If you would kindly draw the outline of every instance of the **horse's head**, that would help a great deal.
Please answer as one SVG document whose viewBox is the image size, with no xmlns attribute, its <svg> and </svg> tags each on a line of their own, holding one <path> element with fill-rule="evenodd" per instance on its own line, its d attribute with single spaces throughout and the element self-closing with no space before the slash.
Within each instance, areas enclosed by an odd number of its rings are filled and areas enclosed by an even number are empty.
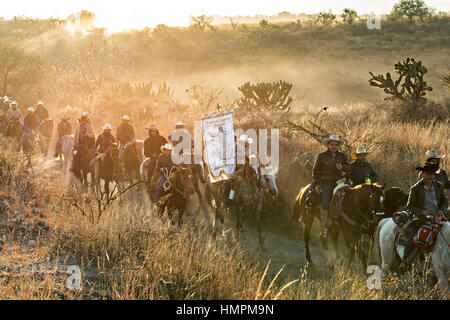
<svg viewBox="0 0 450 320">
<path fill-rule="evenodd" d="M 175 187 L 185 194 L 192 195 L 194 192 L 194 179 L 192 171 L 190 168 L 184 166 L 180 166 L 178 170 L 175 174 L 178 177 L 174 180 L 176 180 L 176 184 Z"/>
<path fill-rule="evenodd" d="M 352 190 L 357 190 L 358 194 L 357 201 L 362 204 L 366 204 L 368 208 L 368 212 L 373 215 L 374 214 L 384 212 L 384 197 L 385 199 L 384 190 L 384 185 L 375 184 L 369 183 L 365 183 L 352 188 Z"/>
<path fill-rule="evenodd" d="M 397 211 L 400 208 L 406 206 L 408 198 L 408 195 L 399 188 L 395 187 L 393 187 L 385 191 L 384 207 L 385 209 L 385 217 L 391 217 L 393 213 Z"/>
<path fill-rule="evenodd" d="M 269 191 L 272 195 L 273 196 L 278 196 L 279 190 L 278 192 L 278 188 L 276 184 L 276 180 L 275 175 L 271 166 L 267 166 L 269 167 L 265 167 L 261 168 L 260 177 L 262 186 Z"/>
<path fill-rule="evenodd" d="M 115 161 L 119 159 L 119 145 L 120 144 L 112 142 L 108 147 L 106 153 L 110 155 L 112 159 L 113 160 Z"/>
</svg>

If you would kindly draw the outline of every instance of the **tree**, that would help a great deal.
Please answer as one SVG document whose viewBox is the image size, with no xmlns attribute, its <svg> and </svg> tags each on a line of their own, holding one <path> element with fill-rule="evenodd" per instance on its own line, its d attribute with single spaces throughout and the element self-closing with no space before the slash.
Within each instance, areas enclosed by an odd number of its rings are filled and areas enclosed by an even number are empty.
<svg viewBox="0 0 450 320">
<path fill-rule="evenodd" d="M 212 18 L 204 14 L 196 17 L 192 16 L 191 15 L 191 20 L 195 26 L 199 28 L 202 32 L 205 31 L 206 28 L 211 28 L 212 26 Z"/>
<path fill-rule="evenodd" d="M 396 71 L 399 75 L 399 78 L 394 82 L 389 71 L 386 76 L 380 75 L 375 76 L 370 72 L 369 72 L 372 77 L 369 81 L 370 85 L 382 88 L 389 96 L 384 100 L 392 100 L 399 99 L 403 101 L 422 102 L 426 101 L 425 95 L 427 91 L 432 91 L 432 87 L 428 86 L 426 81 L 423 78 L 428 71 L 421 61 L 417 61 L 413 58 L 408 58 L 402 62 L 404 63 L 399 62 L 394 66 Z"/>
<path fill-rule="evenodd" d="M 326 26 L 330 26 L 335 20 L 336 19 L 336 15 L 333 14 L 331 10 L 327 13 L 328 12 L 320 12 L 317 17 L 316 19 L 316 23 L 319 22 Z"/>
<path fill-rule="evenodd" d="M 279 82 L 269 83 L 258 83 L 255 85 L 248 82 L 237 88 L 244 95 L 238 102 L 240 109 L 246 111 L 255 111 L 259 109 L 269 111 L 288 111 L 293 99 L 289 94 L 292 88 L 292 84 L 280 80 Z"/>
<path fill-rule="evenodd" d="M 352 9 L 346 7 L 341 15 L 341 16 L 344 22 L 351 25 L 355 21 L 358 16 L 356 11 Z"/>
<path fill-rule="evenodd" d="M 435 10 L 426 5 L 423 0 L 401 0 L 395 4 L 391 12 L 391 16 L 398 17 L 408 17 L 409 20 L 412 21 L 414 17 L 419 17 L 422 22 L 425 18 L 431 16 Z"/>
</svg>

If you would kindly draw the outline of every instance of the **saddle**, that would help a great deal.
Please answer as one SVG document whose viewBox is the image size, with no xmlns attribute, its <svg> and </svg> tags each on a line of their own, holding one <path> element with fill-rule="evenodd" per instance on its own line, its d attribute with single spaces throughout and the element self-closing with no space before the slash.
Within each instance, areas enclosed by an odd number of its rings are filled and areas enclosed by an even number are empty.
<svg viewBox="0 0 450 320">
<path fill-rule="evenodd" d="M 333 195 L 330 204 L 329 213 L 331 218 L 335 220 L 337 220 L 341 217 L 343 204 L 343 200 L 344 198 L 345 192 L 350 186 L 346 184 L 344 179 L 342 179 L 337 181 L 337 185 L 334 189 L 333 191 Z"/>
</svg>

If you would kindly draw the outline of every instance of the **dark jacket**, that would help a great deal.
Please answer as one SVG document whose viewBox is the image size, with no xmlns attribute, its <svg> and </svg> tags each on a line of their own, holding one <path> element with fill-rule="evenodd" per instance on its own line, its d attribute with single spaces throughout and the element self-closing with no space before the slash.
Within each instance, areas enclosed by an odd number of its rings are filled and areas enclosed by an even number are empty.
<svg viewBox="0 0 450 320">
<path fill-rule="evenodd" d="M 407 204 L 407 208 L 414 216 L 418 218 L 423 217 L 423 213 L 425 204 L 425 197 L 424 184 L 422 179 L 411 187 L 409 197 Z M 433 185 L 434 188 L 439 210 L 446 214 L 447 214 L 448 204 L 448 199 L 446 193 L 445 193 L 443 184 L 441 182 L 434 180 Z"/>
<path fill-rule="evenodd" d="M 116 135 L 117 140 L 122 144 L 125 144 L 135 139 L 135 131 L 133 126 L 126 122 L 122 122 L 117 128 Z"/>
<path fill-rule="evenodd" d="M 162 136 L 158 134 L 159 135 L 148 137 L 144 142 L 144 153 L 145 157 L 150 157 L 154 154 L 160 154 L 161 152 L 160 147 L 167 143 L 167 140 Z"/>
<path fill-rule="evenodd" d="M 162 153 L 157 158 L 155 167 L 154 172 L 155 173 L 159 172 L 161 168 L 167 168 L 169 174 L 172 167 L 175 166 L 171 158 L 171 156 L 167 156 L 166 154 Z"/>
<path fill-rule="evenodd" d="M 450 188 L 450 181 L 447 174 L 443 169 L 439 169 L 437 174 L 435 176 L 435 180 L 439 181 L 443 183 L 445 189 L 449 190 Z M 418 179 L 420 180 L 421 179 L 420 172 L 418 175 Z"/>
<path fill-rule="evenodd" d="M 105 153 L 110 144 L 115 142 L 115 137 L 111 134 L 105 134 L 103 133 L 99 135 L 95 143 L 94 148 L 94 152 L 96 152 L 98 145 L 99 147 L 99 153 Z"/>
<path fill-rule="evenodd" d="M 318 154 L 315 161 L 313 169 L 313 183 L 316 185 L 326 183 L 333 183 L 342 178 L 343 176 L 343 171 L 347 171 L 348 164 L 347 157 L 344 153 L 337 151 L 334 158 L 332 154 L 329 150 L 323 152 Z M 336 164 L 341 163 L 344 168 L 340 171 L 336 168 Z"/>
<path fill-rule="evenodd" d="M 365 183 L 365 182 L 368 177 L 373 182 L 378 182 L 378 175 L 374 170 L 372 165 L 368 162 L 363 162 L 356 160 L 348 165 L 346 172 L 345 177 L 351 180 L 354 186 Z"/>
<path fill-rule="evenodd" d="M 40 125 L 40 121 L 38 117 L 35 113 L 30 113 L 26 115 L 24 119 L 24 126 L 27 131 L 35 130 L 36 131 L 39 129 Z"/>
<path fill-rule="evenodd" d="M 47 110 L 44 106 L 40 105 L 36 108 L 35 112 L 37 116 L 38 116 L 40 121 L 42 122 L 48 119 L 49 118 L 49 114 Z"/>
<path fill-rule="evenodd" d="M 69 121 L 62 120 L 58 125 L 57 130 L 58 139 L 66 135 L 70 135 L 72 132 L 72 126 Z"/>
</svg>

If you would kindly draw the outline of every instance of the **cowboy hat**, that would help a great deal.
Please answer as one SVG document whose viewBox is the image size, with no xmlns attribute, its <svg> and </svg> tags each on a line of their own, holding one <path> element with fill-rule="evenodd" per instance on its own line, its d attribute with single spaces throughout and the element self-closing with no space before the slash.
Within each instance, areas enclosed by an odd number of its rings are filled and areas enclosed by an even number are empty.
<svg viewBox="0 0 450 320">
<path fill-rule="evenodd" d="M 156 125 L 152 123 L 153 124 L 151 124 L 145 129 L 152 130 L 159 130 L 159 129 Z"/>
<path fill-rule="evenodd" d="M 29 107 L 28 110 L 28 111 L 33 112 L 35 111 L 33 107 Z"/>
<path fill-rule="evenodd" d="M 357 159 L 357 155 L 362 154 L 366 154 L 370 153 L 365 149 L 365 146 L 358 146 L 356 152 L 354 152 L 352 153 L 352 157 L 353 159 Z"/>
<path fill-rule="evenodd" d="M 253 139 L 249 137 L 247 136 L 249 135 L 241 135 L 239 138 L 239 140 L 244 142 L 248 144 L 252 144 L 253 143 Z"/>
<path fill-rule="evenodd" d="M 170 151 L 172 150 L 172 145 L 170 143 L 166 143 L 166 144 L 160 147 L 161 151 L 167 150 Z"/>
<path fill-rule="evenodd" d="M 37 103 L 37 105 L 43 105 L 44 103 L 43 102 L 39 100 Z"/>
<path fill-rule="evenodd" d="M 183 122 L 179 121 L 174 125 L 174 127 L 183 126 L 184 128 L 185 124 Z"/>
<path fill-rule="evenodd" d="M 108 123 L 107 122 L 103 128 L 105 130 L 112 130 L 112 128 L 111 124 Z"/>
<path fill-rule="evenodd" d="M 340 139 L 339 141 L 339 136 L 335 134 L 332 134 L 329 138 L 325 138 L 324 140 L 324 144 L 327 145 L 330 143 L 328 142 L 334 141 L 338 142 L 340 145 L 341 143 Z"/>
<path fill-rule="evenodd" d="M 436 164 L 428 163 L 424 163 L 426 164 L 422 167 L 417 167 L 416 170 L 424 172 L 435 173 L 439 170 L 439 166 Z"/>
<path fill-rule="evenodd" d="M 436 159 L 441 159 L 446 157 L 446 155 L 439 156 L 437 150 L 433 149 L 434 150 L 430 150 L 426 151 L 426 155 L 425 155 L 427 159 L 433 158 Z"/>
<path fill-rule="evenodd" d="M 3 98 L 3 100 L 7 101 L 8 99 L 9 101 L 8 96 L 5 95 Z"/>
<path fill-rule="evenodd" d="M 17 102 L 15 100 L 11 100 L 10 103 L 10 105 L 17 105 Z"/>
<path fill-rule="evenodd" d="M 82 117 L 87 117 L 88 115 L 88 113 L 87 112 L 83 112 L 82 115 Z"/>
<path fill-rule="evenodd" d="M 127 115 L 125 115 L 121 118 L 124 120 L 128 121 L 129 120 L 129 116 Z"/>
</svg>

